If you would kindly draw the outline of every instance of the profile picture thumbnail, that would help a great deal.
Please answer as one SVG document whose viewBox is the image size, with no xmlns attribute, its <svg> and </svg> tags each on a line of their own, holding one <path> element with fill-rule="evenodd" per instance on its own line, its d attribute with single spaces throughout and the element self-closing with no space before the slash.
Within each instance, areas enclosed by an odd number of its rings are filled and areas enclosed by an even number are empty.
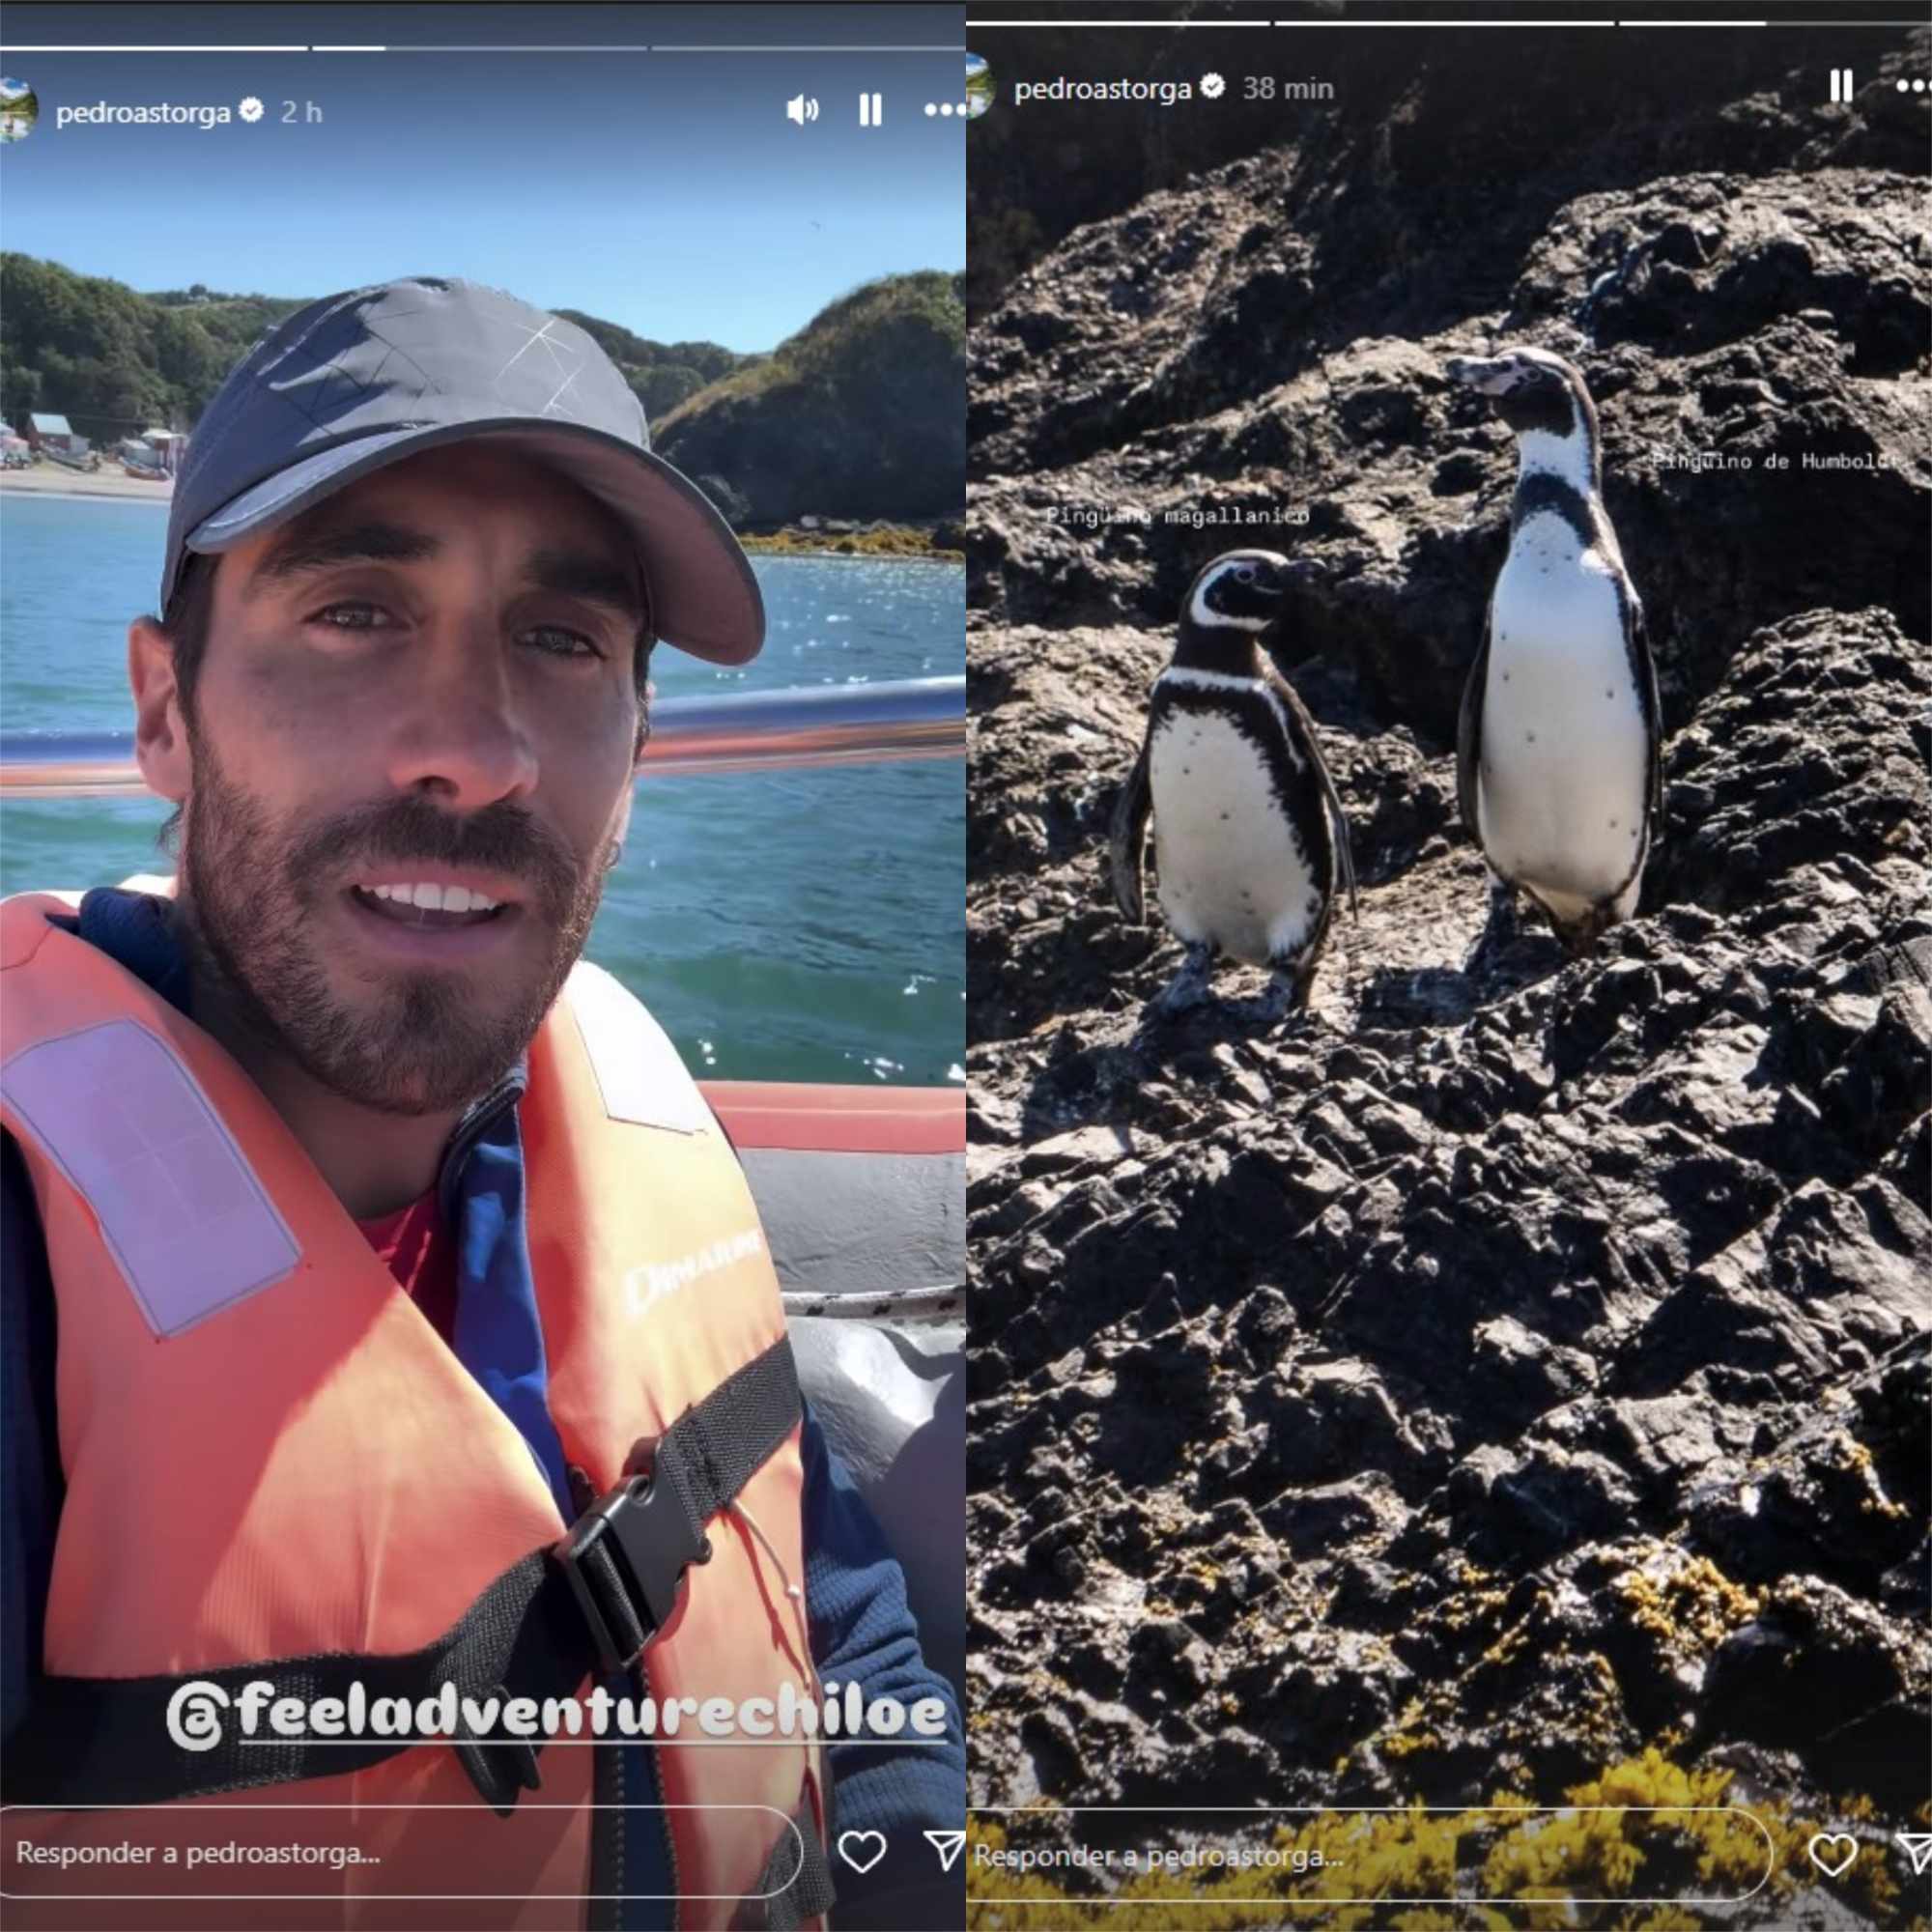
<svg viewBox="0 0 1932 1932">
<path fill-rule="evenodd" d="M 965 57 L 966 69 L 966 112 L 969 119 L 979 118 L 988 110 L 994 99 L 994 82 L 988 64 L 983 57 L 968 52 Z"/>
<path fill-rule="evenodd" d="M 38 100 L 32 89 L 26 82 L 9 77 L 0 77 L 0 141 L 13 142 L 23 139 L 33 131 L 38 116 Z"/>
</svg>

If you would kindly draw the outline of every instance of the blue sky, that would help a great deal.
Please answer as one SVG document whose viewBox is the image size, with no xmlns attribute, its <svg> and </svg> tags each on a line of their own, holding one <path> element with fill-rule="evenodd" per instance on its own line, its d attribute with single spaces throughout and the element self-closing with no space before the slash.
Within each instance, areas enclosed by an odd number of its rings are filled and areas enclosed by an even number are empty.
<svg viewBox="0 0 1932 1932">
<path fill-rule="evenodd" d="M 9 4 L 0 70 L 34 88 L 41 112 L 35 134 L 0 150 L 4 246 L 149 291 L 203 283 L 218 291 L 306 298 L 419 271 L 483 280 L 546 307 L 576 307 L 659 340 L 707 339 L 742 352 L 769 349 L 841 292 L 886 271 L 964 267 L 964 125 L 923 114 L 924 101 L 963 99 L 964 8 L 944 6 L 58 7 Z M 56 128 L 60 107 L 111 104 L 235 105 L 251 94 L 267 106 L 255 125 Z M 73 43 L 510 45 L 518 52 L 42 54 L 26 47 Z M 532 47 L 718 45 L 794 47 L 793 52 L 541 52 Z M 783 103 L 801 92 L 821 103 L 815 125 L 792 126 Z M 860 92 L 884 94 L 884 127 L 860 128 Z"/>
</svg>

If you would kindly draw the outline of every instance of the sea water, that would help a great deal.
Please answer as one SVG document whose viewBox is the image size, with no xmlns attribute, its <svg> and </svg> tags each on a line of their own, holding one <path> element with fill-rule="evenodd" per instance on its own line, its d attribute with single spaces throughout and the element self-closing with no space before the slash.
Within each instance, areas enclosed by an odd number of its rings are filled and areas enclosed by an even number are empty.
<svg viewBox="0 0 1932 1932">
<path fill-rule="evenodd" d="M 640 779 L 623 859 L 610 876 L 586 955 L 614 973 L 651 1008 L 700 1077 L 937 1085 L 963 1080 L 964 765 L 950 761 L 743 776 Z M 0 729 L 132 731 L 126 638 L 130 617 L 155 611 L 165 535 L 165 504 L 8 495 L 0 499 Z M 964 571 L 945 564 L 840 558 L 753 557 L 768 612 L 768 643 L 755 663 L 724 671 L 668 648 L 655 654 L 652 673 L 661 698 L 958 674 L 963 668 Z M 77 800 L 9 803 L 0 811 L 0 892 L 116 884 L 132 872 L 173 869 L 154 840 L 171 809 L 163 800 Z"/>
</svg>

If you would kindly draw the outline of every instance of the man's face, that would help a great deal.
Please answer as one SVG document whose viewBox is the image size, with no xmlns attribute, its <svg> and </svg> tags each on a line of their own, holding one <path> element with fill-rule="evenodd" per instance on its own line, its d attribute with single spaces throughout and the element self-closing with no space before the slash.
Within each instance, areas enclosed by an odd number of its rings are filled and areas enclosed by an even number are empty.
<svg viewBox="0 0 1932 1932">
<path fill-rule="evenodd" d="M 193 944 L 239 1021 L 281 1048 L 321 1085 L 360 1106 L 404 1116 L 459 1109 L 486 1092 L 526 1047 L 582 950 L 629 816 L 637 728 L 633 660 L 639 615 L 634 564 L 622 534 L 601 507 L 564 479 L 507 451 L 474 441 L 427 453 L 374 474 L 219 558 L 210 633 L 196 690 L 182 857 Z M 412 886 L 460 883 L 504 906 L 480 923 L 423 916 L 395 902 Z"/>
</svg>

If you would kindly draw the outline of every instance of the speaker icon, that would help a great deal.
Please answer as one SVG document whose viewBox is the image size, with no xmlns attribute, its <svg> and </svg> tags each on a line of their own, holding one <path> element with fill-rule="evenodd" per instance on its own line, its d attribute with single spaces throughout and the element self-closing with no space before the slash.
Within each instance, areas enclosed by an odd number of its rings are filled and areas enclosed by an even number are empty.
<svg viewBox="0 0 1932 1932">
<path fill-rule="evenodd" d="M 819 118 L 820 107 L 817 99 L 810 99 L 802 94 L 786 101 L 785 112 L 788 120 L 798 125 L 803 126 Z"/>
</svg>

